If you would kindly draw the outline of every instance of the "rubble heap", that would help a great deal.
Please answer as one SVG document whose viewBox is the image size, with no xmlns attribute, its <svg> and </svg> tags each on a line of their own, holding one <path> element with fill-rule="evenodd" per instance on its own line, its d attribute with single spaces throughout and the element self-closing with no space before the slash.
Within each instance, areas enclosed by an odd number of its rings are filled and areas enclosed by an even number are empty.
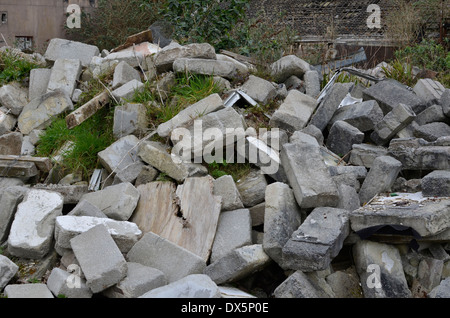
<svg viewBox="0 0 450 318">
<path fill-rule="evenodd" d="M 0 289 L 6 297 L 116 297 L 120 298 L 173 297 L 313 297 L 317 298 L 386 297 L 450 297 L 450 90 L 430 79 L 421 79 L 412 89 L 388 78 L 368 87 L 351 83 L 337 83 L 319 100 L 320 89 L 319 75 L 310 64 L 293 55 L 286 56 L 269 66 L 273 82 L 254 75 L 254 66 L 244 58 L 218 53 L 208 43 L 183 45 L 173 42 L 162 48 L 150 42 L 133 43 L 112 52 L 100 52 L 95 46 L 53 38 L 42 60 L 47 66 L 31 70 L 29 88 L 15 82 L 0 87 L 0 244 Z M 258 147 L 260 156 L 268 156 L 280 166 L 276 171 L 269 171 L 258 161 L 248 175 L 236 181 L 229 175 L 214 179 L 202 163 L 175 160 L 171 148 L 178 143 L 172 132 L 177 128 L 194 129 L 193 119 L 202 119 L 204 129 L 214 127 L 226 134 L 226 128 L 247 129 L 245 107 L 280 102 L 275 112 L 269 115 L 271 128 L 279 128 L 279 134 L 264 138 L 244 135 L 246 149 Z M 114 133 L 116 141 L 97 155 L 104 171 L 96 171 L 89 184 L 72 180 L 52 184 L 35 182 L 43 175 L 51 173 L 56 159 L 34 157 L 34 147 L 55 116 L 65 114 L 68 128 L 79 125 L 102 107 L 107 107 L 112 99 L 118 102 L 114 115 Z M 145 81 L 158 81 L 163 96 L 165 84 L 177 72 L 211 75 L 223 86 L 223 94 L 214 94 L 188 107 L 149 133 L 143 105 L 127 102 L 136 91 L 145 90 Z M 74 110 L 74 105 L 85 88 L 80 83 L 107 71 L 114 71 L 114 78 L 109 87 L 84 106 Z M 160 172 L 171 178 L 169 182 L 155 180 Z M 147 138 L 156 134 L 168 141 L 164 143 Z M 202 151 L 209 145 L 202 140 L 194 140 Z M 246 79 L 234 87 L 237 77 Z"/>
</svg>

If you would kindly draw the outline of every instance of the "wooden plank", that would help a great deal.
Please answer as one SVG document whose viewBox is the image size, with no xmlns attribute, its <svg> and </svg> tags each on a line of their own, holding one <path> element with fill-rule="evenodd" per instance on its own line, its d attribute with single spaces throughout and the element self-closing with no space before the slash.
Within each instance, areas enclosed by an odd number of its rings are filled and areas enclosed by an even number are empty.
<svg viewBox="0 0 450 318">
<path fill-rule="evenodd" d="M 96 96 L 88 102 L 71 113 L 66 116 L 66 125 L 69 130 L 79 125 L 96 113 L 100 109 L 109 103 L 110 99 L 109 92 L 106 90 Z"/>
<path fill-rule="evenodd" d="M 153 182 L 138 186 L 141 196 L 137 207 L 131 219 L 132 222 L 136 223 L 143 233 L 150 231 L 186 249 L 199 256 L 207 262 L 209 258 L 217 227 L 218 220 L 221 208 L 221 197 L 213 196 L 213 177 L 208 176 L 204 177 L 187 178 L 183 185 L 177 187 L 171 182 Z"/>
<path fill-rule="evenodd" d="M 144 42 L 150 42 L 150 44 L 153 40 L 152 31 L 150 30 L 146 30 L 139 33 L 132 35 L 128 37 L 125 43 L 112 50 L 111 49 L 111 53 L 120 51 L 127 48 L 132 46 L 134 44 L 138 44 Z"/>
<path fill-rule="evenodd" d="M 34 163 L 39 170 L 43 172 L 49 172 L 52 168 L 52 164 L 50 158 L 46 157 L 35 157 L 27 156 L 5 155 L 0 155 L 0 160 L 8 161 L 13 162 L 17 161 L 20 162 L 30 162 Z"/>
</svg>

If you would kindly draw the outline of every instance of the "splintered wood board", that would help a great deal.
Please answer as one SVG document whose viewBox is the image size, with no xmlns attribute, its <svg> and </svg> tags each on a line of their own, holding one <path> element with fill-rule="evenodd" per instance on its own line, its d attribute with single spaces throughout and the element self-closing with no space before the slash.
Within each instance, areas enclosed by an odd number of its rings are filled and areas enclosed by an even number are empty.
<svg viewBox="0 0 450 318">
<path fill-rule="evenodd" d="M 150 231 L 186 249 L 202 258 L 207 262 L 210 254 L 216 231 L 221 208 L 221 197 L 213 196 L 213 177 L 201 177 L 187 178 L 183 185 L 177 186 L 171 182 L 153 182 L 138 186 L 141 196 L 137 207 L 131 219 L 132 222 L 136 223 L 143 233 Z"/>
</svg>

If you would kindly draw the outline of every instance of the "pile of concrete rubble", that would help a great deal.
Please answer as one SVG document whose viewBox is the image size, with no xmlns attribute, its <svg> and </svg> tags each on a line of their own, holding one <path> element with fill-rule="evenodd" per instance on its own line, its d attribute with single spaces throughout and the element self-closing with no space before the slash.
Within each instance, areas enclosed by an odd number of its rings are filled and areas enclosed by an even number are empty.
<svg viewBox="0 0 450 318">
<path fill-rule="evenodd" d="M 320 75 L 311 65 L 294 55 L 285 56 L 269 66 L 273 82 L 254 75 L 254 66 L 242 57 L 218 53 L 207 43 L 183 45 L 173 42 L 162 48 L 148 41 L 131 42 L 112 52 L 100 52 L 96 46 L 55 38 L 39 61 L 43 66 L 31 71 L 28 88 L 22 83 L 12 83 L 0 87 L 0 244 L 0 291 L 6 297 L 88 297 L 146 298 L 161 297 L 327 298 L 380 297 L 450 297 L 450 91 L 433 79 L 421 79 L 412 89 L 388 78 L 368 87 L 353 83 L 334 83 L 321 99 Z M 274 101 L 279 103 L 277 110 L 269 115 L 271 128 L 279 130 L 258 137 L 244 135 L 241 140 L 233 140 L 232 147 L 243 141 L 246 150 L 257 147 L 259 156 L 248 175 L 236 181 L 229 175 L 214 179 L 203 164 L 178 160 L 171 150 L 177 142 L 172 133 L 177 127 L 193 132 L 195 119 L 201 119 L 204 130 L 213 127 L 225 134 L 228 128 L 247 130 L 245 107 L 263 105 Z M 90 182 L 81 182 L 73 174 L 55 181 L 52 172 L 61 156 L 42 158 L 34 156 L 39 137 L 55 117 L 66 114 L 68 128 L 77 126 L 113 100 L 119 103 L 114 112 L 114 143 L 97 155 L 104 169 L 97 169 Z M 214 94 L 188 107 L 150 132 L 144 105 L 127 102 L 135 92 L 146 89 L 145 82 L 157 82 L 162 103 L 178 72 L 212 75 L 223 89 L 223 94 Z M 103 93 L 75 111 L 74 106 L 85 89 L 83 83 L 106 72 L 114 72 L 113 80 Z M 264 156 L 279 168 L 269 172 Z M 167 139 L 167 143 L 149 140 L 155 134 Z M 204 139 L 195 144 L 203 150 L 209 145 Z M 170 177 L 170 181 L 157 181 L 160 173 Z M 238 86 L 233 86 L 237 77 L 246 79 Z"/>
</svg>

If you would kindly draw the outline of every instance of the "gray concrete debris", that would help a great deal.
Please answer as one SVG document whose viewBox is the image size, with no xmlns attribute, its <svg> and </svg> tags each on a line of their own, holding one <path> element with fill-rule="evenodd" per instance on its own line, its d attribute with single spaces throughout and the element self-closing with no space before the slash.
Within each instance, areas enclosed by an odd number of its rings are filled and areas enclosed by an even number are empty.
<svg viewBox="0 0 450 318">
<path fill-rule="evenodd" d="M 421 181 L 421 185 L 423 196 L 428 197 L 450 197 L 450 171 L 444 170 L 436 170 L 423 177 Z"/>
<path fill-rule="evenodd" d="M 276 96 L 276 89 L 273 84 L 266 80 L 256 76 L 250 75 L 248 80 L 241 86 L 241 90 L 251 97 L 254 100 L 262 105 L 266 105 L 270 101 Z"/>
<path fill-rule="evenodd" d="M 381 193 L 390 191 L 390 190 L 402 168 L 401 162 L 389 156 L 380 156 L 375 159 L 361 187 L 359 194 L 361 205 L 366 203 L 375 196 Z"/>
<path fill-rule="evenodd" d="M 352 150 L 349 161 L 350 164 L 356 166 L 363 166 L 370 169 L 372 166 L 375 159 L 380 156 L 388 156 L 388 151 L 385 147 L 369 144 L 363 143 L 365 144 L 355 144 L 352 146 Z"/>
<path fill-rule="evenodd" d="M 118 139 L 131 134 L 140 137 L 144 135 L 147 130 L 148 124 L 147 115 L 146 117 L 147 108 L 142 104 L 138 104 L 128 103 L 122 106 L 116 106 L 114 113 L 113 135 Z"/>
<path fill-rule="evenodd" d="M 306 62 L 298 57 L 294 55 L 289 55 L 283 57 L 275 62 L 270 66 L 271 74 L 274 78 L 276 82 L 281 83 L 287 80 L 291 76 L 296 76 L 302 78 L 306 72 L 311 70 L 311 66 Z"/>
<path fill-rule="evenodd" d="M 260 170 L 254 169 L 251 172 L 236 182 L 236 185 L 241 197 L 243 203 L 245 207 L 251 207 L 256 205 L 264 201 L 265 197 L 265 193 L 267 184 L 268 184 L 264 174 L 261 173 Z"/>
<path fill-rule="evenodd" d="M 18 272 L 19 268 L 18 266 L 7 257 L 2 255 L 0 255 L 0 291 L 4 290 L 3 289 L 16 274 Z"/>
<path fill-rule="evenodd" d="M 20 186 L 12 186 L 8 187 L 0 188 L 0 205 L 2 208 L 0 211 L 0 244 L 7 240 L 9 233 L 17 208 L 18 204 L 23 200 L 24 196 L 28 190 L 27 188 Z"/>
<path fill-rule="evenodd" d="M 414 137 L 426 139 L 424 140 L 428 141 L 436 141 L 438 138 L 446 136 L 450 136 L 450 126 L 447 124 L 443 122 L 433 122 L 431 123 L 425 124 L 416 128 L 414 132 Z"/>
<path fill-rule="evenodd" d="M 186 276 L 193 274 L 202 274 L 206 266 L 206 264 L 202 258 L 183 248 L 151 232 L 147 232 L 132 248 L 127 254 L 127 260 L 130 262 L 134 262 L 161 270 L 166 276 L 169 283 L 179 280 Z M 179 261 L 183 259 L 183 263 Z M 164 253 L 159 252 L 164 250 Z"/>
<path fill-rule="evenodd" d="M 305 208 L 311 208 L 325 206 L 336 206 L 338 202 L 338 192 L 335 184 L 332 180 L 329 172 L 320 153 L 320 148 L 306 144 L 291 143 L 283 145 L 281 153 L 281 161 L 286 173 L 289 183 L 293 190 L 296 200 L 300 207 Z"/>
<path fill-rule="evenodd" d="M 333 258 L 337 256 L 343 245 L 344 240 L 350 234 L 350 228 L 348 214 L 347 210 L 332 208 L 316 208 L 311 213 L 295 232 L 291 236 L 282 249 L 282 254 L 284 267 L 305 272 L 324 270 L 329 266 Z"/>
<path fill-rule="evenodd" d="M 332 118 L 330 122 L 331 125 L 337 121 L 342 120 L 357 128 L 363 132 L 367 132 L 373 130 L 378 123 L 382 120 L 384 116 L 382 111 L 378 104 L 375 100 L 371 100 L 363 102 L 341 107 L 336 112 Z"/>
<path fill-rule="evenodd" d="M 407 298 L 411 297 L 411 292 L 408 287 L 403 268 L 400 254 L 397 248 L 391 245 L 368 241 L 360 241 L 353 246 L 353 256 L 355 260 L 356 269 L 359 275 L 361 284 L 365 298 Z"/>
<path fill-rule="evenodd" d="M 77 86 L 77 82 L 81 74 L 82 69 L 82 65 L 79 59 L 57 59 L 55 62 L 51 72 L 47 88 L 48 93 L 56 91 L 61 91 L 67 94 L 71 99 L 75 89 Z"/>
<path fill-rule="evenodd" d="M 21 155 L 22 146 L 23 140 L 23 136 L 21 133 L 17 132 L 9 132 L 9 133 L 1 135 L 0 138 L 0 154 L 3 155 Z"/>
<path fill-rule="evenodd" d="M 248 209 L 240 209 L 238 210 L 222 212 L 219 217 L 217 228 L 211 251 L 210 262 L 212 263 L 224 256 L 229 252 L 235 249 L 243 246 L 252 244 L 251 229 L 252 231 L 251 218 L 250 213 Z"/>
<path fill-rule="evenodd" d="M 93 293 L 98 293 L 118 283 L 126 276 L 127 270 L 127 264 L 124 257 L 104 225 L 98 225 L 70 240 L 70 244 L 83 273 L 86 278 L 86 283 Z"/>
<path fill-rule="evenodd" d="M 228 79 L 233 79 L 237 74 L 237 69 L 234 63 L 226 61 L 223 61 L 212 59 L 186 58 L 180 58 L 175 60 L 173 64 L 173 68 L 174 72 L 179 73 L 183 73 L 187 72 L 193 74 L 207 75 L 214 76 L 219 76 Z"/>
<path fill-rule="evenodd" d="M 7 108 L 15 116 L 19 116 L 25 106 L 28 104 L 27 93 L 16 85 L 12 84 L 7 84 L 0 87 L 0 104 Z"/>
<path fill-rule="evenodd" d="M 137 298 L 147 293 L 152 290 L 157 289 L 168 284 L 165 274 L 160 270 L 139 264 L 138 263 L 128 262 L 127 265 L 127 276 L 117 284 L 109 288 L 102 293 L 109 298 Z"/>
<path fill-rule="evenodd" d="M 84 43 L 66 40 L 64 39 L 52 39 L 50 42 L 44 55 L 44 57 L 46 60 L 54 62 L 58 59 L 79 59 L 84 67 L 89 65 L 93 57 L 99 55 L 99 50 L 96 46 L 84 44 Z"/>
<path fill-rule="evenodd" d="M 221 211 L 228 211 L 240 209 L 244 208 L 240 194 L 235 182 L 234 181 L 233 177 L 229 175 L 225 175 L 214 180 L 214 195 L 222 197 L 222 206 Z"/>
<path fill-rule="evenodd" d="M 273 295 L 276 298 L 328 298 L 323 292 L 306 274 L 301 271 L 296 271 L 292 274 L 275 289 Z"/>
<path fill-rule="evenodd" d="M 221 293 L 218 286 L 207 275 L 201 274 L 192 274 L 164 286 L 150 290 L 138 298 L 221 298 Z"/>
<path fill-rule="evenodd" d="M 115 173 L 120 171 L 128 166 L 133 163 L 141 161 L 138 156 L 138 152 L 139 140 L 136 136 L 132 135 L 128 135 L 119 139 L 104 150 L 98 153 L 99 159 L 103 167 L 111 173 Z"/>
<path fill-rule="evenodd" d="M 348 161 L 349 154 L 352 150 L 353 144 L 359 144 L 363 143 L 365 135 L 359 129 L 344 121 L 336 121 L 331 128 L 327 140 L 327 146 L 331 151 L 335 153 L 339 156 L 344 158 L 345 161 Z"/>
<path fill-rule="evenodd" d="M 89 287 L 86 284 L 86 280 L 75 274 L 77 273 L 70 273 L 66 271 L 59 268 L 53 268 L 47 280 L 47 285 L 48 289 L 52 292 L 55 297 L 76 298 L 91 298 L 93 294 Z"/>
<path fill-rule="evenodd" d="M 122 61 L 115 67 L 114 72 L 113 78 L 112 89 L 115 89 L 127 83 L 132 80 L 136 80 L 141 81 L 141 77 L 139 71 L 138 71 L 127 63 L 128 62 Z"/>
<path fill-rule="evenodd" d="M 413 88 L 413 91 L 419 96 L 427 102 L 427 104 L 434 104 L 439 101 L 441 97 L 444 92 L 445 88 L 440 82 L 433 80 L 429 78 L 419 79 Z"/>
<path fill-rule="evenodd" d="M 265 194 L 264 231 L 263 243 L 262 243 L 264 251 L 278 264 L 282 267 L 284 267 L 282 252 L 283 247 L 290 238 L 292 234 L 301 225 L 301 214 L 300 209 L 296 201 L 292 189 L 286 184 L 277 182 L 267 186 Z"/>
<path fill-rule="evenodd" d="M 35 69 L 30 70 L 30 78 L 29 87 L 28 100 L 32 100 L 46 93 L 47 91 L 48 84 L 52 71 L 51 69 L 39 68 Z"/>
<path fill-rule="evenodd" d="M 208 275 L 215 283 L 219 285 L 225 283 L 236 281 L 251 274 L 259 271 L 268 265 L 271 259 L 264 251 L 261 244 L 256 244 L 252 245 L 247 245 L 233 250 L 215 262 L 207 266 L 204 271 L 204 274 Z"/>
<path fill-rule="evenodd" d="M 269 123 L 274 127 L 282 129 L 292 133 L 302 129 L 306 126 L 317 107 L 317 102 L 315 99 L 296 90 L 291 90 L 281 106 L 279 108 L 273 115 Z"/>
<path fill-rule="evenodd" d="M 42 298 L 54 298 L 53 294 L 48 288 L 46 284 L 38 283 L 33 284 L 12 284 L 5 287 L 4 293 L 7 298 L 29 298 L 33 299 Z"/>
<path fill-rule="evenodd" d="M 8 252 L 14 256 L 31 259 L 37 259 L 42 258 L 50 251 L 53 238 L 54 228 L 54 224 L 56 217 L 62 215 L 63 201 L 63 197 L 58 193 L 42 190 L 31 190 L 26 193 L 24 198 L 17 208 L 8 239 Z"/>
</svg>

